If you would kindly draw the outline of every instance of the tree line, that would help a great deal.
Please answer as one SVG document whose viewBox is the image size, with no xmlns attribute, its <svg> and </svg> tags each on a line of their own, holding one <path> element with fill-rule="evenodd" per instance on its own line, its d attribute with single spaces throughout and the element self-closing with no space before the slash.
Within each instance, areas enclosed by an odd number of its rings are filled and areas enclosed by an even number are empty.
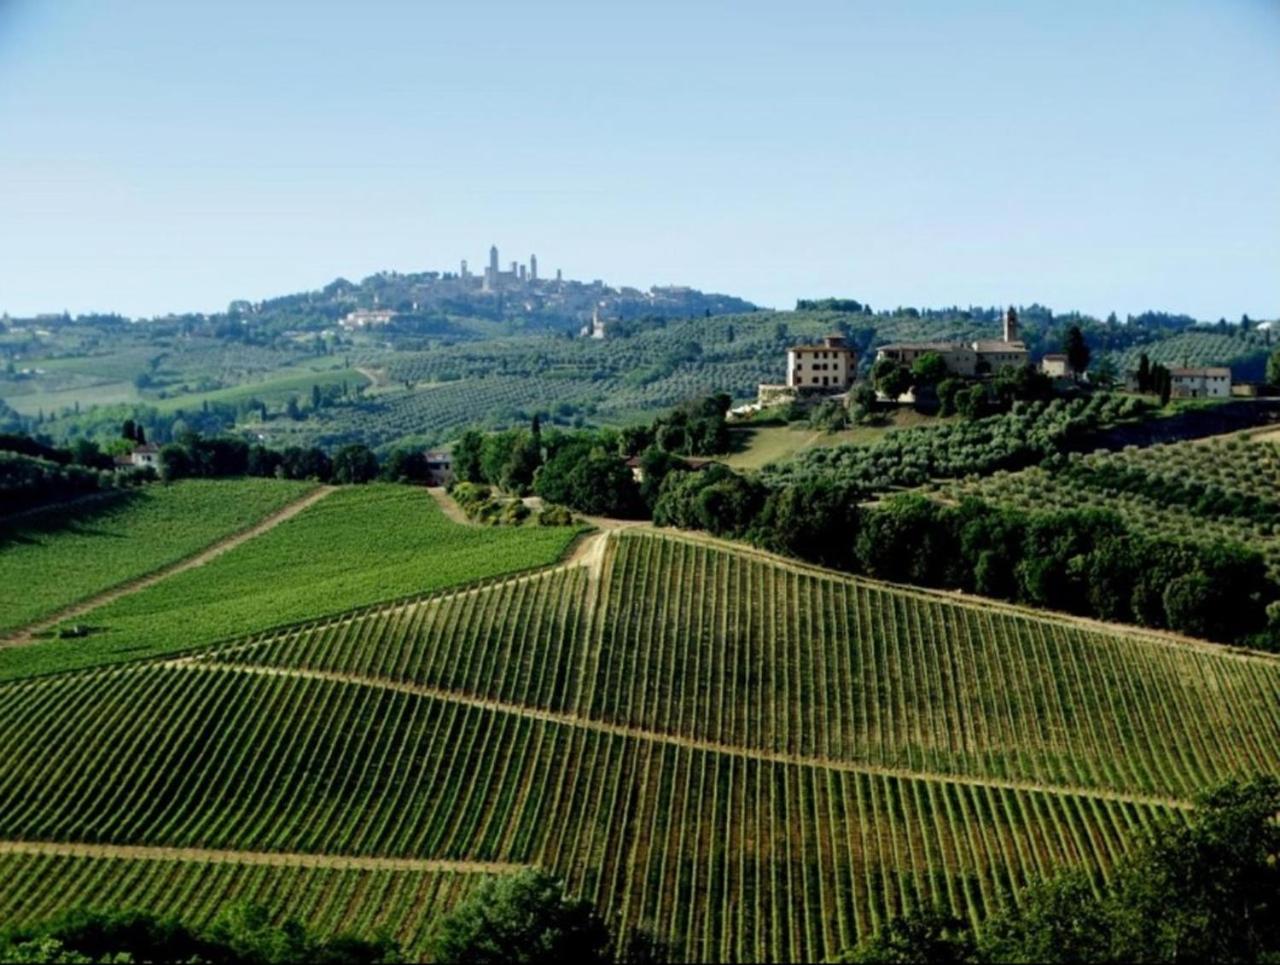
<svg viewBox="0 0 1280 965">
<path fill-rule="evenodd" d="M 1261 555 L 1234 544 L 1201 546 L 1138 534 L 1114 513 L 1095 509 L 1027 513 L 971 500 L 949 506 L 918 495 L 900 494 L 871 505 L 856 483 L 836 477 L 810 475 L 776 487 L 718 465 L 697 474 L 673 474 L 663 481 L 652 516 L 657 525 L 703 530 L 830 567 L 894 582 L 957 590 L 1065 612 L 1186 633 L 1197 637 L 1270 649 L 1280 649 L 1280 587 L 1268 579 Z"/>
</svg>

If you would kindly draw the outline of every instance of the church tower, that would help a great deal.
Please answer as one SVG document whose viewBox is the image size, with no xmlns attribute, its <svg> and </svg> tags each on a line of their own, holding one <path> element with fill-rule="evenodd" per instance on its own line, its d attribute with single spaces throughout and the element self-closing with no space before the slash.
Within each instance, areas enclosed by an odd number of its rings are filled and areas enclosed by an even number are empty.
<svg viewBox="0 0 1280 965">
<path fill-rule="evenodd" d="M 1009 343 L 1019 341 L 1019 330 L 1018 316 L 1014 307 L 1010 306 L 1004 316 L 1003 331 L 1003 341 Z"/>
</svg>

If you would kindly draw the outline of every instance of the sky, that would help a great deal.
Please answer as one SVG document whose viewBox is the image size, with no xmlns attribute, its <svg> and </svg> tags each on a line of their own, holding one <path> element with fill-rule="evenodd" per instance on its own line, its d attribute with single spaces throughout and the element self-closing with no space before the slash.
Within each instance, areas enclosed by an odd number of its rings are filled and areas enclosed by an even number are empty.
<svg viewBox="0 0 1280 965">
<path fill-rule="evenodd" d="M 541 273 L 631 285 L 686 284 L 787 308 L 799 297 L 850 296 L 879 307 L 1033 303 L 1097 313 L 1169 309 L 1206 319 L 1280 316 L 1280 0 L 828 0 L 479 3 L 379 0 L 0 0 L 0 312 L 117 311 L 131 316 L 224 309 L 228 302 L 318 288 L 337 277 L 481 266 L 495 242 L 504 263 L 537 253 Z"/>
</svg>

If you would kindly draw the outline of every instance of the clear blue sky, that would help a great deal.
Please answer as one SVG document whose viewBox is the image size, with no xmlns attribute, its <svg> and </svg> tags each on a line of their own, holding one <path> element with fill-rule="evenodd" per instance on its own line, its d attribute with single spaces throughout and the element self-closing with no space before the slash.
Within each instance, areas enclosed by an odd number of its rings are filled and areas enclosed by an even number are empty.
<svg viewBox="0 0 1280 965">
<path fill-rule="evenodd" d="M 878 307 L 1034 301 L 1100 313 L 1165 307 L 1206 318 L 1280 315 L 1280 3 L 1275 0 L 971 0 L 790 0 L 786 2 L 331 2 L 316 0 L 0 0 L 0 311 L 118 310 L 130 315 L 223 308 L 233 298 L 259 299 L 387 269 L 407 271 L 481 264 L 492 241 L 506 261 L 536 252 L 543 272 L 627 284 L 686 283 L 788 308 L 797 296 L 856 296 Z"/>
</svg>

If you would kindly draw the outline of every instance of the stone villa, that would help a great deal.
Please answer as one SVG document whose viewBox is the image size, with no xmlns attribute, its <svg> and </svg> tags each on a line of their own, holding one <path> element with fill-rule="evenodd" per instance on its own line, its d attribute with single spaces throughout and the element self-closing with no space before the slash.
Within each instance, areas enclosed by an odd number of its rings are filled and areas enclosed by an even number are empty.
<svg viewBox="0 0 1280 965">
<path fill-rule="evenodd" d="M 877 352 L 877 360 L 890 359 L 909 367 L 923 355 L 935 353 L 941 356 L 951 374 L 969 378 L 993 374 L 1004 368 L 1021 366 L 1027 363 L 1029 356 L 1025 344 L 1018 336 L 1018 319 L 1016 310 L 1010 306 L 1004 318 L 1002 339 L 996 340 L 978 340 L 970 342 L 947 342 L 943 341 L 892 343 L 880 346 Z"/>
</svg>

